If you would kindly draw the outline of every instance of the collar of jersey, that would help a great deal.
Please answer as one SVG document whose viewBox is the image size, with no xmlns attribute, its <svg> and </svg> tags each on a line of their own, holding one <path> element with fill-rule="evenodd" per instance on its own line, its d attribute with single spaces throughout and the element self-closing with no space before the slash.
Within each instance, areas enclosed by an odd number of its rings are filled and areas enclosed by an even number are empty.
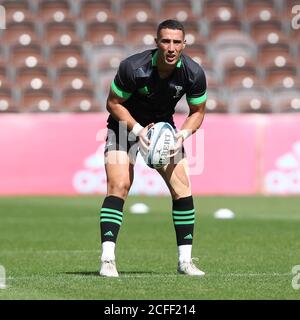
<svg viewBox="0 0 300 320">
<path fill-rule="evenodd" d="M 157 59 L 158 51 L 155 51 L 155 52 L 152 57 L 152 66 L 157 66 Z M 182 64 L 182 60 L 181 57 L 180 57 L 176 65 L 177 68 L 180 68 Z"/>
</svg>

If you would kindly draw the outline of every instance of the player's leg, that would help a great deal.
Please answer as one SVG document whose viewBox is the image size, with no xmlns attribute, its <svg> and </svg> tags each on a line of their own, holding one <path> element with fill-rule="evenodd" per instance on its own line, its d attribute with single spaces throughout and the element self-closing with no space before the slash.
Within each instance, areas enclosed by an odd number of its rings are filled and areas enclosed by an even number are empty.
<svg viewBox="0 0 300 320">
<path fill-rule="evenodd" d="M 103 202 L 100 214 L 100 229 L 102 248 L 100 275 L 109 276 L 118 276 L 115 264 L 115 248 L 119 231 L 123 218 L 123 206 L 133 181 L 133 169 L 137 153 L 137 145 L 136 141 L 129 141 L 128 138 L 127 128 L 120 125 L 112 125 L 108 131 L 104 155 L 105 155 L 105 165 L 107 181 L 107 194 Z"/>
<path fill-rule="evenodd" d="M 130 163 L 129 157 L 126 151 L 113 150 L 106 153 L 106 162 L 105 166 L 107 178 L 107 194 L 103 202 L 100 214 L 100 228 L 102 248 L 100 276 L 118 276 L 115 264 L 115 247 L 119 231 L 123 218 L 123 206 L 133 181 L 133 164 Z"/>
<path fill-rule="evenodd" d="M 178 271 L 184 274 L 201 276 L 205 273 L 194 266 L 192 260 L 192 247 L 194 231 L 195 211 L 191 189 L 191 185 L 189 176 L 188 163 L 186 158 L 182 158 L 178 163 L 171 163 L 158 170 L 169 188 L 172 198 L 172 213 L 178 248 Z"/>
</svg>

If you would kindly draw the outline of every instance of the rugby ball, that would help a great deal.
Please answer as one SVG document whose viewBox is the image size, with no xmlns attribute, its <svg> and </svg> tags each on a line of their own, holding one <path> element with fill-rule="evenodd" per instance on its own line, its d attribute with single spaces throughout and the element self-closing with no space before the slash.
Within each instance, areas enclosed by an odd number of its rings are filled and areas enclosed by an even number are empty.
<svg viewBox="0 0 300 320">
<path fill-rule="evenodd" d="M 165 165 L 169 162 L 169 158 L 170 150 L 174 148 L 175 142 L 175 131 L 173 127 L 169 123 L 165 122 L 158 122 L 148 130 L 147 134 L 147 138 L 150 140 L 150 144 L 148 150 L 142 155 L 147 165 L 151 168 L 158 169 Z"/>
</svg>

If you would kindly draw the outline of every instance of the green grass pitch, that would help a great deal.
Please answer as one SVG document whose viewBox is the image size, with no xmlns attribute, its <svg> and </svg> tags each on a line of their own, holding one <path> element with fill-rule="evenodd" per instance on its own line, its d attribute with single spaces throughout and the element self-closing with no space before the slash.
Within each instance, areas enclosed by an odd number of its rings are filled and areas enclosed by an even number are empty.
<svg viewBox="0 0 300 320">
<path fill-rule="evenodd" d="M 141 197 L 131 196 L 126 203 L 123 223 L 119 236 L 117 250 L 117 264 L 120 278 L 102 278 L 98 276 L 100 248 L 99 237 L 99 210 L 103 197 L 87 196 L 84 197 L 0 197 L 0 265 L 5 266 L 7 289 L 0 289 L 0 299 L 111 299 L 150 300 L 181 299 L 185 300 L 218 299 L 300 299 L 300 290 L 293 289 L 292 284 L 293 275 L 292 267 L 300 264 L 299 238 L 300 232 L 300 198 L 293 197 L 195 197 L 196 219 L 193 252 L 193 256 L 199 258 L 197 265 L 207 273 L 205 277 L 188 277 L 176 274 L 177 260 L 177 250 L 172 221 L 170 199 L 165 197 Z M 220 207 L 231 208 L 236 214 L 236 218 L 231 220 L 218 220 L 213 217 L 213 212 Z M 129 206 L 136 202 L 143 202 L 150 206 L 152 212 L 142 215 L 128 213 Z"/>
</svg>

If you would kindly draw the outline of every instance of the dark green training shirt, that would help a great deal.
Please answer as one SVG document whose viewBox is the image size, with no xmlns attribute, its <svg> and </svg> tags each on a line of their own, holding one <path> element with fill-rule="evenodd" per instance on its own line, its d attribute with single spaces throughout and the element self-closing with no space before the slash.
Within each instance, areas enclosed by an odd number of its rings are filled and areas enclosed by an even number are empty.
<svg viewBox="0 0 300 320">
<path fill-rule="evenodd" d="M 112 90 L 121 98 L 128 99 L 121 104 L 126 107 L 135 120 L 144 126 L 152 122 L 166 121 L 174 125 L 172 116 L 175 111 L 176 104 L 185 93 L 188 104 L 198 104 L 206 100 L 206 78 L 203 69 L 187 55 L 182 54 L 173 72 L 167 78 L 161 79 L 157 70 L 157 49 L 154 49 L 135 54 L 122 61 L 120 65 L 117 73 L 112 83 Z M 110 114 L 108 121 L 109 127 L 117 125 L 115 121 Z"/>
</svg>

